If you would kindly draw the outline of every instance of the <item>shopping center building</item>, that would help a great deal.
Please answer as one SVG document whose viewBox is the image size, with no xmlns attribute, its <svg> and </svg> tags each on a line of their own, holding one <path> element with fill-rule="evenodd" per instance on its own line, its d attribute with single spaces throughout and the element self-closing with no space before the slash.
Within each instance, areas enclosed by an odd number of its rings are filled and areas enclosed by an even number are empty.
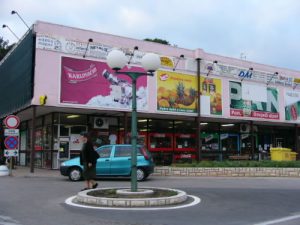
<svg viewBox="0 0 300 225">
<path fill-rule="evenodd" d="M 107 54 L 114 48 L 121 49 L 127 55 L 130 62 L 126 69 L 142 71 L 141 58 L 145 53 L 154 52 L 161 57 L 161 66 L 154 76 L 142 76 L 137 80 L 138 143 L 144 145 L 150 150 L 157 164 L 167 165 L 173 162 L 181 162 L 194 160 L 230 160 L 237 156 L 258 160 L 265 157 L 272 146 L 288 147 L 299 153 L 300 89 L 300 72 L 263 64 L 208 53 L 201 49 L 187 49 L 75 28 L 38 21 L 32 27 L 0 63 L 0 118 L 4 119 L 8 115 L 15 114 L 21 119 L 18 164 L 28 166 L 32 155 L 35 159 L 35 167 L 58 169 L 61 161 L 77 156 L 80 150 L 79 135 L 81 131 L 89 131 L 93 141 L 99 145 L 115 143 L 130 143 L 131 117 L 131 82 L 128 76 L 115 74 L 106 63 Z"/>
</svg>

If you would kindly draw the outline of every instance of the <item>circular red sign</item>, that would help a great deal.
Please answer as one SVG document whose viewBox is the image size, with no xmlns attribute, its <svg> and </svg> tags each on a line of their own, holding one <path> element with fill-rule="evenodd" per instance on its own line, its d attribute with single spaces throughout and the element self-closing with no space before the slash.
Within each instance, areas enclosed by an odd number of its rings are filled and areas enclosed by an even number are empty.
<svg viewBox="0 0 300 225">
<path fill-rule="evenodd" d="M 19 126 L 20 122 L 20 121 L 19 117 L 18 117 L 14 115 L 10 115 L 6 117 L 4 121 L 4 125 L 5 124 L 7 128 L 11 129 L 15 129 Z"/>
<path fill-rule="evenodd" d="M 5 144 L 6 149 L 17 149 L 18 147 L 18 137 L 14 136 L 8 136 L 10 137 L 6 137 L 4 141 L 4 146 Z"/>
</svg>

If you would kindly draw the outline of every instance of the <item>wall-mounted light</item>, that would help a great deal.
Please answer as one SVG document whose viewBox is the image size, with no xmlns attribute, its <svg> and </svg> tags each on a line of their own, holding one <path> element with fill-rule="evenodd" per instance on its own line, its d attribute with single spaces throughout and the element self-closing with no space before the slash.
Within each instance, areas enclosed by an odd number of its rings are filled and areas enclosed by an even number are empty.
<svg viewBox="0 0 300 225">
<path fill-rule="evenodd" d="M 250 72 L 251 74 L 253 70 L 253 69 L 254 68 L 250 67 L 247 72 L 246 75 L 246 76 L 245 76 L 241 79 L 241 83 Z"/>
<path fill-rule="evenodd" d="M 220 126 L 225 127 L 230 127 L 235 125 L 233 124 L 223 124 Z"/>
<path fill-rule="evenodd" d="M 183 59 L 184 59 L 184 55 L 182 54 L 181 54 L 176 63 L 174 66 L 173 71 L 175 71 L 180 60 Z"/>
<path fill-rule="evenodd" d="M 139 122 L 147 122 L 147 119 L 141 119 L 139 120 L 137 121 Z"/>
<path fill-rule="evenodd" d="M 12 16 L 13 14 L 17 14 L 17 15 L 22 21 L 28 29 L 30 29 L 26 22 L 24 20 L 19 14 L 17 11 L 13 10 L 11 12 Z"/>
<path fill-rule="evenodd" d="M 211 75 L 210 74 L 214 69 L 214 65 L 218 63 L 218 61 L 216 60 L 212 62 L 214 63 L 212 64 L 207 66 L 207 70 L 208 70 L 207 76 Z"/>
<path fill-rule="evenodd" d="M 80 115 L 69 115 L 65 118 L 71 119 L 80 117 Z"/>
<path fill-rule="evenodd" d="M 93 39 L 91 38 L 89 38 L 88 41 L 85 51 L 84 55 L 83 56 L 84 59 L 86 56 L 87 51 L 89 46 L 89 44 L 93 42 Z"/>
<path fill-rule="evenodd" d="M 135 51 L 139 50 L 138 49 L 138 46 L 135 46 L 133 51 L 130 55 L 130 57 L 128 63 L 129 64 L 130 64 L 133 57 L 134 57 Z"/>
<path fill-rule="evenodd" d="M 278 72 L 274 72 L 274 73 L 271 77 L 269 81 L 267 83 L 267 87 L 269 85 L 272 80 L 275 76 L 278 76 Z"/>
<path fill-rule="evenodd" d="M 207 125 L 209 123 L 204 122 L 202 123 L 199 124 L 201 125 Z"/>
<path fill-rule="evenodd" d="M 16 39 L 20 40 L 20 38 L 12 31 L 8 25 L 4 24 L 3 23 L 2 28 L 6 28 L 9 29 L 10 32 L 14 35 Z"/>
</svg>

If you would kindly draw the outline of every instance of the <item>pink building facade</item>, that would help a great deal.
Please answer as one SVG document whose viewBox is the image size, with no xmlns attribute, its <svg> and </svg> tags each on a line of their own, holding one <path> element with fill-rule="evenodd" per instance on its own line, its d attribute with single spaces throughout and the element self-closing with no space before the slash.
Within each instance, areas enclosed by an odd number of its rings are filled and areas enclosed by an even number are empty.
<svg viewBox="0 0 300 225">
<path fill-rule="evenodd" d="M 279 146 L 291 148 L 295 151 L 300 151 L 298 126 L 300 119 L 300 80 L 299 72 L 258 63 L 211 54 L 201 49 L 191 50 L 150 42 L 47 23 L 38 21 L 33 27 L 34 41 L 33 91 L 30 104 L 13 111 L 3 113 L 2 118 L 7 114 L 17 114 L 22 120 L 20 139 L 20 154 L 17 162 L 27 166 L 34 150 L 35 165 L 39 167 L 58 168 L 60 162 L 78 155 L 81 146 L 78 142 L 79 133 L 83 130 L 91 131 L 95 141 L 100 145 L 107 143 L 122 143 L 130 141 L 131 86 L 130 81 L 125 75 L 115 75 L 106 63 L 107 54 L 114 48 L 123 50 L 130 59 L 132 55 L 131 63 L 125 69 L 143 71 L 141 67 L 141 58 L 145 53 L 153 52 L 161 56 L 161 67 L 153 77 L 143 76 L 137 81 L 138 125 L 140 143 L 146 145 L 153 154 L 157 164 L 196 160 L 229 160 L 236 156 L 247 156 L 254 160 L 267 159 L 270 147 Z M 139 49 L 132 52 L 136 45 Z M 46 96 L 46 102 L 40 101 Z"/>
</svg>

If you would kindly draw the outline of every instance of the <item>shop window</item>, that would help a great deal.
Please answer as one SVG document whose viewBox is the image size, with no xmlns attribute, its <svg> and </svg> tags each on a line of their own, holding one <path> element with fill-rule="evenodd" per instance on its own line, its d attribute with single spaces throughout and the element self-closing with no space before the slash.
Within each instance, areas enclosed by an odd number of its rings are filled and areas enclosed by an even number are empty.
<svg viewBox="0 0 300 225">
<path fill-rule="evenodd" d="M 149 136 L 149 150 L 155 151 L 158 150 L 172 151 L 173 149 L 173 147 L 172 142 L 173 144 L 172 137 L 173 135 L 169 133 L 165 134 L 166 133 L 150 133 Z"/>
<path fill-rule="evenodd" d="M 45 116 L 44 119 L 44 124 L 47 125 L 51 125 L 52 123 L 52 114 L 49 114 Z"/>
<path fill-rule="evenodd" d="M 219 149 L 219 134 L 217 133 L 206 133 L 202 132 L 201 135 L 202 150 L 207 151 L 218 151 Z"/>
<path fill-rule="evenodd" d="M 194 134 L 175 134 L 175 150 L 178 151 L 186 151 L 195 150 L 196 144 L 196 138 Z"/>
<path fill-rule="evenodd" d="M 158 131 L 162 133 L 172 133 L 173 131 L 173 121 L 171 120 L 153 120 L 149 119 L 149 131 L 152 132 L 156 132 Z"/>
<path fill-rule="evenodd" d="M 69 136 L 69 126 L 60 125 L 60 136 Z"/>
<path fill-rule="evenodd" d="M 221 150 L 223 151 L 238 152 L 240 148 L 239 147 L 239 135 L 235 134 L 223 133 L 220 138 L 221 140 Z"/>
</svg>

